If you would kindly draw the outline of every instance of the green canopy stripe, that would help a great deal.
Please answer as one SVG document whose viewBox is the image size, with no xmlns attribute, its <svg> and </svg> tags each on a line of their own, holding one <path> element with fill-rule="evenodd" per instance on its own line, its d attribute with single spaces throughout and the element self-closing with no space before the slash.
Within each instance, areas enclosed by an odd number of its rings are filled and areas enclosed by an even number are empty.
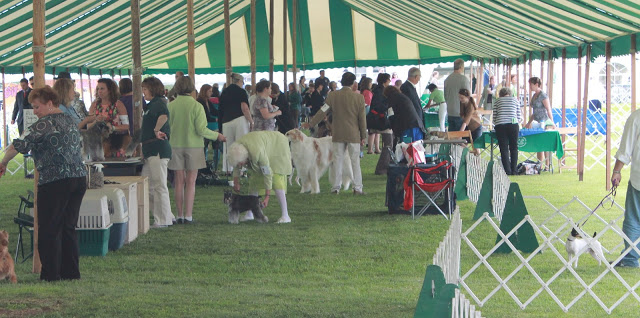
<svg viewBox="0 0 640 318">
<path fill-rule="evenodd" d="M 330 16 L 331 19 L 330 24 L 333 46 L 333 52 L 334 60 L 341 61 L 355 61 L 355 53 L 353 25 L 351 10 L 340 0 L 330 0 L 329 4 Z"/>
</svg>

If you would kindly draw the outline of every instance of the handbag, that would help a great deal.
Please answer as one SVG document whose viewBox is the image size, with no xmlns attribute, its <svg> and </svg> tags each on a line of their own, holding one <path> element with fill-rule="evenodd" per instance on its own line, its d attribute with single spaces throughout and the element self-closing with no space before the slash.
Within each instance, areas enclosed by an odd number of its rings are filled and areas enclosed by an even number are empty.
<svg viewBox="0 0 640 318">
<path fill-rule="evenodd" d="M 390 128 L 390 123 L 386 113 L 382 113 L 372 108 L 366 116 L 366 123 L 368 129 L 381 130 L 385 130 Z"/>
</svg>

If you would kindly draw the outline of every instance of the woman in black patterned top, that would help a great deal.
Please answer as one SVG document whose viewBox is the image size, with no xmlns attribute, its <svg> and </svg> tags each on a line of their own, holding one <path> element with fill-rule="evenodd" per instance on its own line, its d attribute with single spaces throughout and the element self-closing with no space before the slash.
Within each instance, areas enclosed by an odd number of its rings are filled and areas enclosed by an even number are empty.
<svg viewBox="0 0 640 318">
<path fill-rule="evenodd" d="M 81 136 L 73 119 L 58 108 L 58 97 L 50 86 L 33 90 L 29 96 L 29 101 L 33 107 L 35 115 L 39 118 L 28 130 L 28 134 L 22 139 L 15 139 L 0 163 L 0 177 L 5 173 L 8 162 L 20 152 L 24 154 L 31 151 L 36 167 L 39 173 L 37 198 L 39 235 L 38 236 L 38 249 L 42 266 L 40 279 L 48 281 L 76 279 L 80 279 L 77 235 L 75 229 L 78 219 L 80 206 L 86 189 L 86 172 L 82 160 L 82 151 Z"/>
</svg>

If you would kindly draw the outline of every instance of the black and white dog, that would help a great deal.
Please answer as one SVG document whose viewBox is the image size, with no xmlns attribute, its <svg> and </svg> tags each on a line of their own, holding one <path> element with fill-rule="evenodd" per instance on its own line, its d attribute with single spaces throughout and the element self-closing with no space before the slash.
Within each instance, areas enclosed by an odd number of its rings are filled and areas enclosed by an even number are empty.
<svg viewBox="0 0 640 318">
<path fill-rule="evenodd" d="M 263 214 L 261 201 L 259 196 L 245 195 L 234 194 L 231 190 L 224 190 L 224 198 L 223 202 L 229 206 L 229 223 L 234 224 L 239 224 L 239 214 L 245 211 L 252 210 L 255 220 L 261 223 L 267 223 L 268 219 L 266 215 Z"/>
<path fill-rule="evenodd" d="M 574 268 L 577 268 L 579 256 L 587 250 L 591 256 L 598 261 L 600 266 L 603 261 L 606 262 L 607 261 L 603 253 L 601 243 L 594 239 L 589 240 L 591 241 L 590 246 L 587 240 L 582 238 L 575 228 L 573 228 L 570 235 L 567 239 L 565 247 L 568 254 L 569 262 L 575 255 L 575 259 L 573 262 Z M 598 234 L 594 232 L 593 238 Z"/>
</svg>

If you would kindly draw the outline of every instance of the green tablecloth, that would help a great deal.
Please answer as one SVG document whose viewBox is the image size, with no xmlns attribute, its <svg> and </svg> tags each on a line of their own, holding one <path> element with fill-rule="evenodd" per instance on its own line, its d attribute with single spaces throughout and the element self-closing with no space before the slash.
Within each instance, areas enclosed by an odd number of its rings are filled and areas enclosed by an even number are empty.
<svg viewBox="0 0 640 318">
<path fill-rule="evenodd" d="M 425 128 L 434 127 L 440 127 L 438 113 L 428 112 L 424 112 L 423 115 Z"/>
<path fill-rule="evenodd" d="M 560 135 L 558 131 L 546 131 L 541 133 L 524 136 L 518 138 L 518 150 L 524 152 L 544 152 L 548 151 L 555 152 L 557 158 L 561 158 L 564 156 L 564 152 Z M 493 144 L 497 145 L 497 139 L 494 131 L 490 132 L 484 132 L 480 138 L 474 141 L 474 148 L 486 148 L 487 144 Z"/>
</svg>

